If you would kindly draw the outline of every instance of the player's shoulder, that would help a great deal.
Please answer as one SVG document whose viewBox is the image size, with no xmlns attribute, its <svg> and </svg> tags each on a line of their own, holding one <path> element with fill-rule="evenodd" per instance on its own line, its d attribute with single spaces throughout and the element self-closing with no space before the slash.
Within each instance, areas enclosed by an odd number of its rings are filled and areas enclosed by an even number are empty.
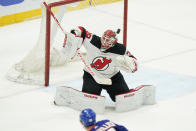
<svg viewBox="0 0 196 131">
<path fill-rule="evenodd" d="M 96 123 L 103 123 L 110 122 L 110 120 L 101 120 Z"/>
<path fill-rule="evenodd" d="M 98 36 L 94 34 L 93 33 L 90 43 L 99 49 L 101 48 L 101 38 Z"/>
<path fill-rule="evenodd" d="M 108 52 L 120 55 L 124 55 L 126 51 L 126 48 L 123 44 L 117 43 L 116 42 L 115 46 L 112 47 L 107 50 L 106 49 L 106 54 Z"/>
<path fill-rule="evenodd" d="M 96 126 L 99 127 L 105 124 L 106 123 L 111 121 L 109 120 L 101 120 L 96 122 Z"/>
</svg>

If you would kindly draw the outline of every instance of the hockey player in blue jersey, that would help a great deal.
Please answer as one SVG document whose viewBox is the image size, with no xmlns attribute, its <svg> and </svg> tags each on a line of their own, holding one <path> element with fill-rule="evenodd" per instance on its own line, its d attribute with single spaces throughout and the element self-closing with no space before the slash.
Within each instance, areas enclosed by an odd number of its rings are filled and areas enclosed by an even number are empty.
<svg viewBox="0 0 196 131">
<path fill-rule="evenodd" d="M 80 121 L 86 130 L 87 131 L 128 131 L 128 129 L 121 125 L 115 124 L 117 123 L 112 122 L 109 120 L 103 120 L 96 122 L 96 114 L 92 109 L 88 108 L 83 110 L 82 110 L 80 114 Z"/>
</svg>

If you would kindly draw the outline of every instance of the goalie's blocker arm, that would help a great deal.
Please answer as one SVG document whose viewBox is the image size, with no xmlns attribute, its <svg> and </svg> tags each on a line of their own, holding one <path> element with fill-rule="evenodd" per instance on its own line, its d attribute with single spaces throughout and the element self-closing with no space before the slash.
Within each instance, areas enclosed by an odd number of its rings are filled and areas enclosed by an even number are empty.
<svg viewBox="0 0 196 131">
<path fill-rule="evenodd" d="M 137 59 L 128 51 L 127 51 L 125 55 L 121 55 L 116 58 L 117 60 L 116 65 L 121 69 L 127 72 L 133 73 L 137 71 L 138 67 Z"/>
</svg>

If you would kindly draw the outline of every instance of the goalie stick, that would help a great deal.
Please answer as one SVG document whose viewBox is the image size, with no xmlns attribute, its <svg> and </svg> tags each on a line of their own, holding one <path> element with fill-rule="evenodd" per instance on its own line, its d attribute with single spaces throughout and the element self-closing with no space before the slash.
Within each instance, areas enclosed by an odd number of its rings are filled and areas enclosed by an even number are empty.
<svg viewBox="0 0 196 131">
<path fill-rule="evenodd" d="M 82 56 L 79 50 L 80 49 L 77 49 L 77 53 L 80 58 L 84 64 L 87 68 L 91 75 L 92 75 L 96 82 L 100 84 L 111 85 L 112 83 L 111 79 L 107 78 L 101 78 L 96 75 L 92 70 L 91 68 L 86 62 Z M 61 30 L 65 35 L 64 43 L 63 46 L 66 46 L 67 34 L 67 32 L 63 29 L 58 20 L 55 16 L 54 14 L 47 3 L 44 1 L 43 3 L 46 8 L 50 13 L 57 24 Z"/>
</svg>

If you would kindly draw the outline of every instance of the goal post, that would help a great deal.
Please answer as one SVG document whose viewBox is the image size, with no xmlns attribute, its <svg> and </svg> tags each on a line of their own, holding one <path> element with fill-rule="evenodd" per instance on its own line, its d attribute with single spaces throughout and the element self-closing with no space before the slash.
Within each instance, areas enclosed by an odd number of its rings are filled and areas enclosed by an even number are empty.
<svg viewBox="0 0 196 131">
<path fill-rule="evenodd" d="M 29 84 L 43 85 L 48 86 L 51 80 L 51 67 L 56 71 L 61 72 L 61 67 L 65 67 L 63 69 L 64 71 L 67 63 L 71 62 L 67 60 L 59 49 L 62 47 L 64 36 L 62 32 L 59 27 L 55 21 L 51 16 L 51 14 L 42 3 L 41 5 L 42 9 L 42 13 L 40 31 L 39 37 L 36 44 L 33 48 L 22 60 L 15 64 L 11 68 L 6 75 L 8 80 L 20 83 Z M 98 5 L 114 2 L 121 1 L 121 5 L 123 2 L 123 6 L 120 10 L 124 13 L 119 18 L 123 25 L 116 25 L 116 29 L 119 28 L 123 29 L 122 38 L 123 43 L 126 47 L 127 43 L 127 26 L 128 0 L 123 0 L 125 1 L 119 0 L 46 0 L 46 2 L 49 7 L 55 15 L 55 16 L 65 29 L 65 31 L 69 31 L 70 23 L 74 23 L 78 24 L 75 17 L 81 17 L 76 13 L 74 13 L 73 16 L 68 16 L 71 18 L 63 18 L 64 14 L 70 10 L 76 10 L 76 6 L 79 13 L 83 11 L 78 9 L 84 9 L 90 8 L 92 11 L 92 13 L 97 13 L 95 12 L 101 10 L 92 10 Z M 103 24 L 104 28 L 110 28 L 108 24 Z M 96 23 L 92 23 L 91 27 L 96 26 Z M 93 15 L 92 22 L 95 18 Z M 91 12 L 89 9 L 87 13 Z M 114 25 L 116 23 L 109 23 Z M 70 13 L 66 13 L 66 16 Z M 88 15 L 84 17 L 89 17 Z M 59 36 L 59 31 L 61 33 Z M 55 75 L 57 74 L 59 73 L 55 73 Z M 80 19 L 82 18 L 77 18 Z"/>
<path fill-rule="evenodd" d="M 124 17 L 123 22 L 123 43 L 126 47 L 127 45 L 127 27 L 128 13 L 128 0 L 124 0 L 124 10 L 123 19 Z"/>
<path fill-rule="evenodd" d="M 50 3 L 47 5 L 49 9 L 46 8 L 46 40 L 45 55 L 45 84 L 43 85 L 48 86 L 49 84 L 49 80 L 50 64 L 50 43 L 51 45 L 50 41 L 51 29 L 50 31 L 51 23 L 51 13 L 50 11 L 53 7 L 60 6 L 76 2 L 83 1 L 81 0 L 61 0 L 63 1 L 59 1 L 51 3 Z M 60 26 L 59 28 L 61 28 Z"/>
</svg>

